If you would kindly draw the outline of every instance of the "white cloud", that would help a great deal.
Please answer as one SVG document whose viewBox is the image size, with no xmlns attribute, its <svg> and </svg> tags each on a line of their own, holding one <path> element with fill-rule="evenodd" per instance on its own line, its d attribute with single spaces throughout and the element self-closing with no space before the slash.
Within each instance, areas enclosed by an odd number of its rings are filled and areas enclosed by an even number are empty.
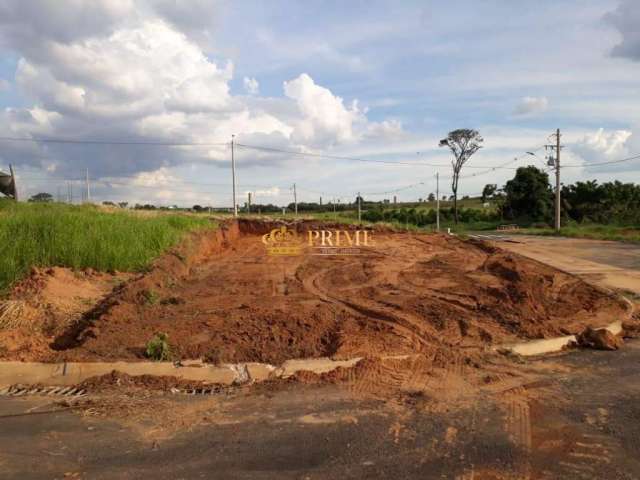
<svg viewBox="0 0 640 480">
<path fill-rule="evenodd" d="M 632 132 L 628 130 L 605 131 L 602 127 L 599 130 L 585 135 L 571 146 L 571 151 L 584 161 L 585 167 L 592 163 L 596 163 L 622 159 L 629 155 L 629 141 L 632 136 Z M 625 168 L 626 164 L 619 164 L 619 166 L 603 166 L 602 170 Z"/>
<path fill-rule="evenodd" d="M 248 94 L 255 95 L 259 93 L 259 82 L 254 78 L 244 77 L 243 80 L 243 85 Z"/>
<path fill-rule="evenodd" d="M 10 89 L 11 84 L 6 79 L 0 78 L 0 92 L 6 91 Z"/>
<path fill-rule="evenodd" d="M 515 108 L 513 113 L 517 116 L 531 116 L 545 112 L 548 108 L 549 103 L 547 97 L 533 97 L 527 96 L 523 97 Z"/>
<path fill-rule="evenodd" d="M 233 65 L 228 61 L 221 66 L 207 57 L 199 46 L 171 23 L 137 9 L 136 14 L 121 24 L 113 19 L 110 29 L 95 29 L 94 34 L 62 35 L 66 23 L 57 18 L 44 35 L 22 39 L 12 31 L 0 30 L 0 39 L 10 39 L 15 51 L 21 55 L 16 73 L 16 84 L 37 106 L 20 109 L 8 109 L 0 114 L 0 127 L 19 135 L 141 141 L 179 141 L 201 143 L 225 143 L 235 134 L 244 141 L 281 148 L 323 149 L 362 138 L 367 132 L 393 136 L 402 128 L 398 122 L 369 122 L 354 100 L 348 108 L 343 100 L 305 74 L 284 83 L 284 97 L 272 99 L 258 96 L 259 86 L 257 79 L 246 77 L 242 80 L 251 97 L 234 97 L 230 92 L 229 83 L 233 76 Z M 113 148 L 86 146 L 75 148 L 57 144 L 45 147 L 37 145 L 14 145 L 4 153 L 36 168 L 47 168 L 52 165 L 63 175 L 87 166 L 90 161 L 93 175 L 114 176 L 158 171 L 187 162 L 228 162 L 228 153 L 225 146 L 165 148 L 161 150 L 141 147 Z M 42 19 L 30 14 L 19 15 L 17 4 L 4 3 L 0 5 L 6 12 L 12 4 L 16 11 L 11 18 L 20 18 L 23 26 L 31 19 L 31 31 L 35 33 Z M 105 0 L 97 4 L 97 12 L 124 11 L 129 3 L 121 1 L 111 4 Z M 248 163 L 271 163 L 283 159 L 272 155 L 252 155 Z M 86 9 L 89 4 L 78 1 Z"/>
<path fill-rule="evenodd" d="M 354 129 L 355 125 L 366 120 L 363 114 L 358 108 L 357 101 L 353 101 L 350 107 L 345 107 L 343 99 L 335 95 L 328 89 L 316 84 L 308 74 L 304 73 L 290 81 L 284 82 L 284 91 L 286 96 L 295 101 L 302 116 L 295 126 L 292 136 L 293 141 L 303 144 L 320 145 L 330 145 L 355 140 L 356 136 Z"/>
</svg>

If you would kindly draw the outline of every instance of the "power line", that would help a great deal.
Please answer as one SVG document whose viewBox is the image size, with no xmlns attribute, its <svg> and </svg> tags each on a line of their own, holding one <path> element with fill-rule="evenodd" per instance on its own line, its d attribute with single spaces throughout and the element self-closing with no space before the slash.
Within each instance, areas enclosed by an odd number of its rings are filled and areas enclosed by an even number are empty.
<svg viewBox="0 0 640 480">
<path fill-rule="evenodd" d="M 575 164 L 563 165 L 563 168 L 577 168 L 581 167 L 588 168 L 595 166 L 614 164 L 626 162 L 638 159 L 640 159 L 640 154 L 617 160 L 585 164 Z"/>
<path fill-rule="evenodd" d="M 240 143 L 235 143 L 235 145 L 242 148 L 277 153 L 285 153 L 285 154 L 328 159 L 352 161 L 371 163 L 377 163 L 391 165 L 414 166 L 445 167 L 450 167 L 450 164 L 437 164 L 422 162 L 411 162 L 393 161 L 369 159 L 357 157 L 343 156 L 319 153 L 294 151 L 276 148 L 242 144 Z M 468 166 L 468 168 L 505 168 L 498 166 L 494 167 L 484 166 Z"/>
<path fill-rule="evenodd" d="M 74 144 L 111 145 L 128 145 L 151 146 L 227 146 L 229 142 L 221 143 L 199 142 L 171 142 L 149 141 L 131 141 L 109 140 L 95 140 L 91 139 L 83 140 L 72 139 L 52 138 L 32 138 L 10 137 L 0 136 L 0 141 L 11 141 L 20 142 L 43 143 Z"/>
</svg>

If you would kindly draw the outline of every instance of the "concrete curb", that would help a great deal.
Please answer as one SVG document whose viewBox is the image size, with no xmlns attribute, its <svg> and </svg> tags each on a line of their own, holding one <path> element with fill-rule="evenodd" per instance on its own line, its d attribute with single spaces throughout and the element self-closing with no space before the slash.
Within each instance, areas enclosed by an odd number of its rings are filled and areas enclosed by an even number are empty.
<svg viewBox="0 0 640 480">
<path fill-rule="evenodd" d="M 279 367 L 268 364 L 253 362 L 233 364 L 225 364 L 218 366 L 210 365 L 199 362 L 186 362 L 182 365 L 169 362 L 76 362 L 54 364 L 16 361 L 0 362 L 0 385 L 27 384 L 35 384 L 65 386 L 75 385 L 91 377 L 108 374 L 114 370 L 134 376 L 144 375 L 163 376 L 173 376 L 185 380 L 200 381 L 208 383 L 227 385 L 264 381 L 270 379 L 290 377 L 299 371 L 309 371 L 319 374 L 329 372 L 339 367 L 352 367 L 361 361 L 361 357 L 345 360 L 333 360 L 329 358 L 287 360 Z"/>
<path fill-rule="evenodd" d="M 500 345 L 493 348 L 496 352 L 515 354 L 523 356 L 531 356 L 540 355 L 557 352 L 568 346 L 573 342 L 577 342 L 576 335 L 569 335 L 555 338 L 536 340 L 521 343 Z M 622 333 L 622 321 L 616 321 L 605 327 L 600 327 L 606 329 L 616 336 Z"/>
</svg>

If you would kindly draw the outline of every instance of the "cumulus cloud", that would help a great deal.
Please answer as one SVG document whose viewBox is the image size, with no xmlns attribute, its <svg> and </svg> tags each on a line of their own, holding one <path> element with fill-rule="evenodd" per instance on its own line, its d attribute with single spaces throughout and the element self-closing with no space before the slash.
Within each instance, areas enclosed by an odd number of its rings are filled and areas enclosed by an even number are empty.
<svg viewBox="0 0 640 480">
<path fill-rule="evenodd" d="M 638 26 L 640 23 L 640 4 L 635 0 L 622 0 L 616 9 L 605 16 L 605 20 L 615 27 L 619 32 L 622 38 L 621 42 L 614 47 L 611 52 L 612 56 L 627 58 L 636 61 L 640 60 L 640 30 Z"/>
<path fill-rule="evenodd" d="M 598 130 L 587 134 L 570 147 L 572 152 L 584 161 L 585 167 L 592 163 L 596 163 L 622 159 L 630 154 L 629 142 L 632 136 L 632 132 L 628 130 L 623 130 L 607 131 L 602 128 Z M 622 169 L 626 168 L 626 164 L 618 164 L 613 166 L 603 166 L 601 170 Z"/>
<path fill-rule="evenodd" d="M 172 167 L 201 162 L 226 165 L 229 157 L 227 144 L 233 134 L 244 143 L 301 151 L 325 149 L 371 137 L 392 138 L 403 132 L 398 121 L 370 122 L 355 100 L 348 103 L 305 73 L 283 83 L 283 96 L 273 98 L 259 96 L 259 83 L 255 78 L 243 77 L 243 83 L 248 95 L 234 96 L 229 88 L 235 70 L 232 62 L 209 57 L 188 31 L 204 27 L 174 1 L 150 0 L 133 4 L 130 0 L 70 0 L 73 8 L 61 9 L 57 0 L 22 2 L 0 0 L 0 48 L 9 49 L 19 57 L 14 82 L 25 98 L 31 99 L 32 107 L 8 108 L 0 113 L 0 129 L 15 136 L 129 141 L 129 145 L 83 145 L 18 143 L 7 145 L 0 158 L 69 177 L 89 166 L 93 178 L 136 177 L 132 184 L 149 188 L 167 186 L 173 182 L 168 173 Z M 253 152 L 242 160 L 244 165 L 270 164 L 291 159 L 284 154 Z M 199 145 L 171 147 L 131 145 L 137 142 L 179 142 Z M 204 14 L 215 7 L 215 1 L 197 0 L 198 7 Z"/>
<path fill-rule="evenodd" d="M 521 99 L 514 109 L 513 114 L 517 116 L 531 116 L 545 112 L 548 108 L 549 103 L 547 97 L 534 97 L 526 96 Z"/>
<path fill-rule="evenodd" d="M 259 93 L 259 82 L 254 78 L 244 77 L 243 80 L 243 85 L 248 94 L 255 95 Z"/>
<path fill-rule="evenodd" d="M 331 145 L 356 139 L 354 130 L 355 124 L 365 121 L 363 113 L 358 109 L 358 105 L 355 99 L 349 107 L 344 105 L 343 99 L 335 95 L 328 89 L 316 84 L 308 74 L 304 73 L 295 79 L 284 82 L 284 91 L 286 96 L 296 102 L 301 118 L 296 122 L 292 136 L 294 140 L 299 143 L 316 145 L 325 144 Z"/>
</svg>

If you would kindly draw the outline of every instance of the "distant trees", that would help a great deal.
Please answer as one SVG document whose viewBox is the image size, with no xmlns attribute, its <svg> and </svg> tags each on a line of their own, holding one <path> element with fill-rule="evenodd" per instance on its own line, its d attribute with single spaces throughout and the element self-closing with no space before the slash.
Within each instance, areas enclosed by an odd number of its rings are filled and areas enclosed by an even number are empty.
<svg viewBox="0 0 640 480">
<path fill-rule="evenodd" d="M 571 185 L 562 187 L 561 195 L 563 202 L 563 214 L 572 220 L 579 222 L 613 223 L 624 224 L 640 224 L 640 186 L 632 183 L 624 183 L 617 181 L 604 183 L 600 185 L 595 181 L 577 182 Z"/>
<path fill-rule="evenodd" d="M 49 203 L 53 201 L 53 197 L 51 194 L 44 192 L 43 192 L 35 194 L 28 199 L 28 202 L 32 202 Z"/>
<path fill-rule="evenodd" d="M 497 189 L 497 184 L 486 184 L 482 192 L 482 201 L 483 203 L 487 201 L 489 199 L 496 193 Z"/>
<path fill-rule="evenodd" d="M 458 223 L 457 195 L 460 173 L 464 165 L 481 147 L 483 139 L 477 130 L 469 129 L 459 129 L 449 132 L 446 138 L 440 140 L 439 147 L 448 147 L 452 153 L 454 157 L 452 164 L 453 173 L 452 178 L 452 187 L 454 206 L 454 223 Z"/>
<path fill-rule="evenodd" d="M 533 166 L 517 168 L 515 177 L 507 182 L 504 188 L 505 198 L 502 206 L 504 215 L 508 218 L 526 218 L 535 221 L 539 221 L 550 220 L 553 210 L 553 197 L 551 188 L 549 184 L 549 178 L 547 173 Z"/>
<path fill-rule="evenodd" d="M 431 192 L 428 196 L 428 201 L 431 202 L 435 201 L 436 199 L 434 194 L 432 193 Z"/>
</svg>

